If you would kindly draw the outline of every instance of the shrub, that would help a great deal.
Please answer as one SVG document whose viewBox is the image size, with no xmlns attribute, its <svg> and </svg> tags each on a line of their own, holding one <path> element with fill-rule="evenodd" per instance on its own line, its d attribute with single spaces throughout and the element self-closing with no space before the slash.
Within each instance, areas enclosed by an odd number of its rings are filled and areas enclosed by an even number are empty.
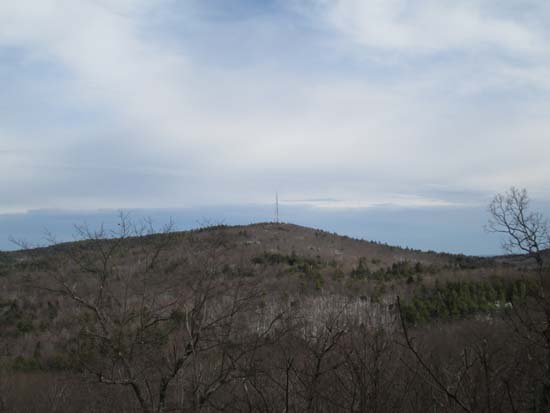
<svg viewBox="0 0 550 413">
<path fill-rule="evenodd" d="M 32 321 L 27 319 L 23 320 L 21 320 L 17 322 L 16 327 L 18 332 L 22 334 L 28 333 L 33 331 L 34 327 Z"/>
<path fill-rule="evenodd" d="M 14 361 L 12 365 L 13 370 L 18 371 L 26 372 L 40 370 L 41 366 L 40 362 L 37 358 L 33 357 L 26 358 L 22 356 L 17 356 Z"/>
</svg>

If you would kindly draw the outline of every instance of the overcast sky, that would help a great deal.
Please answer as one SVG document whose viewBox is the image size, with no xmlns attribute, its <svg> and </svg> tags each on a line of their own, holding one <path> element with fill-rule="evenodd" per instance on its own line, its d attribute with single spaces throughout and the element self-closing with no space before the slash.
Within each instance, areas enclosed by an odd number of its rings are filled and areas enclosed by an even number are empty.
<svg viewBox="0 0 550 413">
<path fill-rule="evenodd" d="M 40 209 L 165 208 L 271 203 L 277 190 L 283 203 L 342 209 L 386 205 L 403 208 L 481 208 L 493 194 L 513 185 L 528 188 L 533 198 L 550 201 L 550 188 L 545 184 L 550 172 L 550 3 L 546 0 L 179 0 L 4 0 L 0 6 L 0 214 Z"/>
</svg>

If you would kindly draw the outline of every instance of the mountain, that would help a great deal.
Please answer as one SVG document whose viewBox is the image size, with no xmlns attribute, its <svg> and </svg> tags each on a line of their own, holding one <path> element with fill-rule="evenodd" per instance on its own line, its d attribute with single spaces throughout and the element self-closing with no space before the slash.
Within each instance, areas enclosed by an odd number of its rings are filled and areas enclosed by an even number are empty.
<svg viewBox="0 0 550 413">
<path fill-rule="evenodd" d="M 149 227 L 121 220 L 116 233 L 81 227 L 82 241 L 0 254 L 0 372 L 10 380 L 0 382 L 0 403 L 10 411 L 145 411 L 166 402 L 176 411 L 272 411 L 267 399 L 283 412 L 286 398 L 294 400 L 295 411 L 307 411 L 315 399 L 318 407 L 309 411 L 362 411 L 353 392 L 366 392 L 381 380 L 396 386 L 383 386 L 385 392 L 369 396 L 379 411 L 426 411 L 433 402 L 433 388 L 418 377 L 420 369 L 453 370 L 452 378 L 467 374 L 473 389 L 461 388 L 461 397 L 476 396 L 483 368 L 524 376 L 510 392 L 519 399 L 531 381 L 537 382 L 539 365 L 516 371 L 517 362 L 504 363 L 500 358 L 472 359 L 465 374 L 453 356 L 473 349 L 510 360 L 519 352 L 515 341 L 487 340 L 479 336 L 500 337 L 510 333 L 502 319 L 512 307 L 526 302 L 535 275 L 530 262 L 516 257 L 485 258 L 413 250 L 352 238 L 292 224 L 264 223 L 242 226 L 211 226 L 192 231 L 155 233 Z M 413 330 L 425 356 L 435 358 L 428 364 L 419 361 L 399 338 Z M 30 381 L 38 391 L 30 399 L 26 391 L 12 392 L 9 387 L 24 389 Z"/>
</svg>

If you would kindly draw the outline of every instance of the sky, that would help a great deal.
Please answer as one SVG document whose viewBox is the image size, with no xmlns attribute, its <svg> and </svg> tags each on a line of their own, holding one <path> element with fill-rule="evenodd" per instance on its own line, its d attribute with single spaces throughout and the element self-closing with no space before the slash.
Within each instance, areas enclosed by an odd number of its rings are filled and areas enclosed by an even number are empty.
<svg viewBox="0 0 550 413">
<path fill-rule="evenodd" d="M 253 221 L 254 211 L 264 211 L 258 219 L 269 220 L 275 191 L 289 219 L 364 237 L 429 249 L 450 249 L 482 254 L 497 252 L 497 242 L 478 233 L 491 197 L 513 185 L 527 188 L 532 198 L 543 205 L 549 202 L 550 146 L 550 2 L 541 0 L 160 0 L 21 0 L 0 2 L 0 233 L 0 249 L 6 248 L 7 233 L 35 222 L 33 216 L 41 216 L 40 226 L 57 225 L 51 214 L 39 211 L 56 211 L 57 217 L 100 216 L 104 210 L 180 211 L 184 223 L 204 210 L 215 220 L 231 210 L 229 222 Z M 422 227 L 428 239 L 421 241 L 412 232 L 404 237 L 407 222 Z M 353 216 L 357 225 L 345 224 Z"/>
</svg>

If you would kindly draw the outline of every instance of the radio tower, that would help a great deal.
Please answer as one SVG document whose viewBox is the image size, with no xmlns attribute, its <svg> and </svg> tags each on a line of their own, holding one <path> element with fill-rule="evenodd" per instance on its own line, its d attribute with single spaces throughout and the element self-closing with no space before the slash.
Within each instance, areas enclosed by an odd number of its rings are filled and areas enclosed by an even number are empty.
<svg viewBox="0 0 550 413">
<path fill-rule="evenodd" d="M 279 205 L 278 196 L 278 192 L 276 192 L 275 201 L 275 221 L 278 225 L 279 221 Z"/>
</svg>

